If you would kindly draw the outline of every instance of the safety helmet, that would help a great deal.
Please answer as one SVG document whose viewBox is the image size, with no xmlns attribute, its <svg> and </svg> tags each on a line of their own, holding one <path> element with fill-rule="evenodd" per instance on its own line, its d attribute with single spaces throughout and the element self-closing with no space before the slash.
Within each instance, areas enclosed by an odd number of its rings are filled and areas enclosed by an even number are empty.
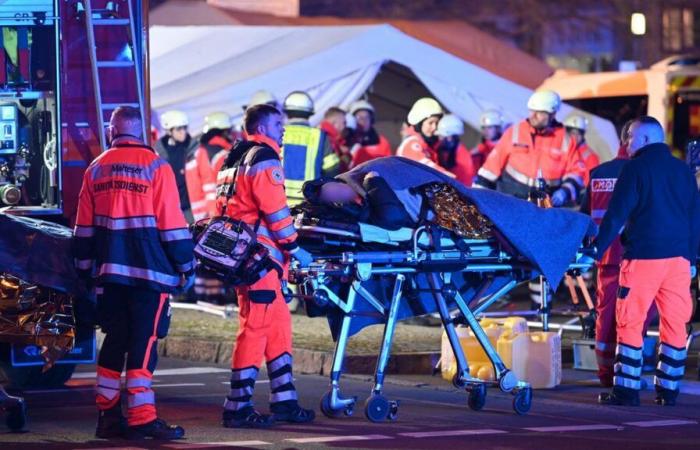
<svg viewBox="0 0 700 450">
<path fill-rule="evenodd" d="M 189 125 L 189 121 L 187 116 L 184 112 L 177 110 L 172 110 L 164 112 L 159 119 L 164 130 L 169 130 L 175 128 Z"/>
<path fill-rule="evenodd" d="M 480 119 L 480 127 L 497 126 L 503 126 L 504 120 L 501 113 L 497 110 L 486 110 L 481 114 Z"/>
<path fill-rule="evenodd" d="M 350 114 L 354 115 L 356 113 L 361 110 L 366 110 L 374 114 L 375 110 L 372 104 L 365 100 L 360 100 L 353 102 L 350 106 L 349 110 Z"/>
<path fill-rule="evenodd" d="M 346 128 L 353 129 L 353 130 L 357 128 L 357 122 L 355 117 L 353 114 L 347 113 L 345 117 L 346 121 Z"/>
<path fill-rule="evenodd" d="M 252 96 L 246 108 L 249 107 L 262 104 L 277 105 L 277 100 L 275 96 L 270 92 L 266 90 L 257 90 Z"/>
<path fill-rule="evenodd" d="M 305 92 L 301 91 L 294 91 L 288 95 L 285 99 L 283 104 L 283 108 L 285 112 L 292 111 L 310 114 L 311 116 L 314 112 L 314 105 L 313 101 L 309 95 Z"/>
<path fill-rule="evenodd" d="M 417 100 L 412 107 L 407 116 L 407 120 L 410 125 L 415 125 L 428 118 L 429 117 L 437 115 L 442 115 L 443 111 L 439 103 L 434 98 L 424 97 Z"/>
<path fill-rule="evenodd" d="M 452 114 L 445 114 L 440 120 L 437 127 L 436 134 L 441 137 L 447 137 L 455 135 L 462 135 L 464 132 L 464 126 L 462 120 L 456 116 Z"/>
<path fill-rule="evenodd" d="M 232 124 L 230 116 L 224 112 L 214 112 L 205 116 L 205 124 L 203 128 L 203 132 L 206 133 L 212 129 L 219 129 L 226 130 L 231 128 Z"/>
<path fill-rule="evenodd" d="M 560 96 L 555 92 L 547 89 L 543 89 L 534 92 L 529 99 L 527 103 L 527 108 L 532 111 L 543 111 L 552 114 L 556 113 L 559 109 L 561 104 Z"/>
<path fill-rule="evenodd" d="M 587 128 L 588 121 L 585 117 L 577 115 L 573 115 L 569 117 L 564 121 L 564 126 L 567 128 L 571 128 L 580 130 L 585 132 Z"/>
</svg>

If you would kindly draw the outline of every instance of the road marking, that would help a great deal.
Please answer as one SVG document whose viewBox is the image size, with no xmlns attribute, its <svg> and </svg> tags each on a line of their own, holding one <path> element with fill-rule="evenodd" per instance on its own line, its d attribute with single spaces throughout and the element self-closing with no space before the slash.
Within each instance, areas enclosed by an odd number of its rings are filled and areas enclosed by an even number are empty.
<svg viewBox="0 0 700 450">
<path fill-rule="evenodd" d="M 255 446 L 272 445 L 272 443 L 258 440 L 251 440 L 247 441 L 230 441 L 218 442 L 196 443 L 184 443 L 178 444 L 174 443 L 161 445 L 164 447 L 174 449 L 180 449 L 184 450 L 189 449 L 202 449 L 224 447 L 246 447 Z"/>
<path fill-rule="evenodd" d="M 93 387 L 71 388 L 44 389 L 38 390 L 27 390 L 22 393 L 26 394 L 46 394 L 53 393 L 70 392 L 91 391 L 95 391 L 94 385 Z"/>
<path fill-rule="evenodd" d="M 217 442 L 213 442 L 207 443 L 208 445 L 229 446 L 237 446 L 242 447 L 251 446 L 255 446 L 272 445 L 272 443 L 263 441 L 255 440 L 250 440 L 248 441 L 237 441 Z"/>
<path fill-rule="evenodd" d="M 395 439 L 391 436 L 383 435 L 353 435 L 349 436 L 330 436 L 318 437 L 302 438 L 298 438 L 284 439 L 287 441 L 297 443 L 322 443 L 344 441 L 359 441 L 370 440 L 391 439 Z"/>
<path fill-rule="evenodd" d="M 152 387 L 181 387 L 200 386 L 206 386 L 206 384 L 204 383 L 173 383 L 169 384 L 153 384 Z"/>
<path fill-rule="evenodd" d="M 697 421 L 685 420 L 652 420 L 648 421 L 627 422 L 623 424 L 633 426 L 646 428 L 649 427 L 662 427 L 666 426 L 689 425 L 693 425 L 698 423 Z"/>
<path fill-rule="evenodd" d="M 593 424 L 589 425 L 581 425 L 563 426 L 543 427 L 539 427 L 523 428 L 526 430 L 540 432 L 553 432 L 576 431 L 582 431 L 605 430 L 619 429 L 624 428 L 618 425 L 602 424 Z"/>
<path fill-rule="evenodd" d="M 507 433 L 507 431 L 492 429 L 482 429 L 478 430 L 451 430 L 427 432 L 418 432 L 398 433 L 398 435 L 406 437 L 418 438 L 439 437 L 474 435 L 501 434 Z"/>
<path fill-rule="evenodd" d="M 190 375 L 194 375 L 218 373 L 230 373 L 230 369 L 226 369 L 213 367 L 188 367 L 186 368 L 164 369 L 156 370 L 153 375 L 154 377 L 161 376 Z M 78 372 L 73 375 L 72 379 L 96 378 L 96 372 Z"/>
<path fill-rule="evenodd" d="M 256 380 L 255 384 L 267 384 L 271 381 L 267 380 Z M 221 382 L 221 384 L 226 385 L 230 385 L 230 381 L 223 381 L 225 382 Z M 296 380 L 296 378 L 292 379 L 295 380 Z"/>
</svg>

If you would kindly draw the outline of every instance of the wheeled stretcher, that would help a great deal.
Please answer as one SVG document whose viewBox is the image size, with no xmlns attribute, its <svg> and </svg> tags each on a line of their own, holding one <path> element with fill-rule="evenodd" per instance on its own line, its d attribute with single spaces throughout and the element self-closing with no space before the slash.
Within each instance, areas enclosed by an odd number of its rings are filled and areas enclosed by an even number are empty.
<svg viewBox="0 0 700 450">
<path fill-rule="evenodd" d="M 382 393 L 396 323 L 401 319 L 429 313 L 438 312 L 457 361 L 457 372 L 453 380 L 454 386 L 467 390 L 469 408 L 479 411 L 485 404 L 487 384 L 496 385 L 501 391 L 513 393 L 513 410 L 519 414 L 526 414 L 531 406 L 532 390 L 528 383 L 520 380 L 506 367 L 481 327 L 477 317 L 521 282 L 539 277 L 543 274 L 498 233 L 475 239 L 463 237 L 445 228 L 432 224 L 392 231 L 365 224 L 345 224 L 302 215 L 295 217 L 300 243 L 314 255 L 314 262 L 307 267 L 291 267 L 289 280 L 299 285 L 299 295 L 305 302 L 310 315 L 327 314 L 336 345 L 330 378 L 330 390 L 321 398 L 321 410 L 328 418 L 353 414 L 357 398 L 342 396 L 340 381 L 347 343 L 350 336 L 370 324 L 384 323 L 384 333 L 374 375 L 374 385 L 364 407 L 366 418 L 373 422 L 396 419 L 398 411 L 398 401 L 389 401 Z M 486 381 L 471 377 L 466 359 L 455 330 L 455 324 L 464 323 L 470 328 L 494 366 L 495 381 Z M 583 247 L 569 266 L 570 270 L 587 271 L 590 264 L 579 261 L 585 252 Z M 542 310 L 547 315 L 546 302 Z"/>
</svg>

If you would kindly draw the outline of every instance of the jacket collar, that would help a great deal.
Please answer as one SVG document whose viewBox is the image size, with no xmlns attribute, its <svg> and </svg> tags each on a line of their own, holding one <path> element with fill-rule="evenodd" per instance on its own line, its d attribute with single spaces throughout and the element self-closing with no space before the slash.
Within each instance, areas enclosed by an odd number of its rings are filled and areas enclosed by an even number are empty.
<svg viewBox="0 0 700 450">
<path fill-rule="evenodd" d="M 281 151 L 279 145 L 275 141 L 268 137 L 264 135 L 258 134 L 252 134 L 254 135 L 249 135 L 247 139 L 252 142 L 265 145 L 272 148 L 279 155 Z"/>
<path fill-rule="evenodd" d="M 326 133 L 331 140 L 332 142 L 336 142 L 339 138 L 340 134 L 336 128 L 328 121 L 325 120 L 320 123 L 319 128 Z"/>
<path fill-rule="evenodd" d="M 644 154 L 649 154 L 647 153 L 666 151 L 670 152 L 670 149 L 668 145 L 664 143 L 653 143 L 655 144 L 650 144 L 643 147 L 638 150 L 632 157 L 634 159 L 640 157 Z"/>
<path fill-rule="evenodd" d="M 220 147 L 225 148 L 227 149 L 231 147 L 231 142 L 221 136 L 217 135 L 213 137 L 205 144 L 208 145 L 216 146 Z"/>
</svg>

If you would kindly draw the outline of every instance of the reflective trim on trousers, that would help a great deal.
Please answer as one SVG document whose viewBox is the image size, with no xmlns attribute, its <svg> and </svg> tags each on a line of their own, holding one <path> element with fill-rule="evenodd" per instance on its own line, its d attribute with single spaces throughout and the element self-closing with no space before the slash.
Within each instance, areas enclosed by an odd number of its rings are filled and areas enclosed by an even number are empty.
<svg viewBox="0 0 700 450">
<path fill-rule="evenodd" d="M 683 366 L 677 367 L 673 367 L 661 361 L 660 360 L 657 366 L 657 370 L 658 370 L 667 375 L 673 377 L 679 376 L 683 376 L 685 371 L 685 367 Z"/>
<path fill-rule="evenodd" d="M 146 388 L 150 388 L 152 384 L 152 380 L 151 379 L 143 378 L 127 378 L 127 382 L 126 385 L 127 389 L 135 388 L 140 387 Z"/>
<path fill-rule="evenodd" d="M 177 229 L 161 231 L 159 233 L 161 241 L 167 242 L 171 241 L 182 240 L 186 240 L 193 239 L 188 229 L 184 228 L 180 228 L 182 229 Z"/>
<path fill-rule="evenodd" d="M 288 372 L 285 372 L 285 373 L 275 378 L 270 381 L 270 388 L 273 390 L 277 388 L 286 384 L 291 383 L 293 382 L 293 378 L 292 373 Z"/>
<path fill-rule="evenodd" d="M 120 393 L 120 389 L 118 388 L 112 388 L 98 385 L 96 388 L 96 394 L 101 396 L 107 399 L 107 400 L 111 400 L 117 397 Z"/>
<path fill-rule="evenodd" d="M 96 381 L 97 386 L 100 386 L 113 389 L 121 389 L 121 379 L 108 378 L 104 376 L 98 375 Z"/>
<path fill-rule="evenodd" d="M 88 238 L 94 236 L 95 230 L 93 226 L 82 226 L 76 225 L 74 228 L 74 236 L 77 237 Z"/>
<path fill-rule="evenodd" d="M 619 386 L 631 389 L 637 390 L 641 390 L 641 380 L 634 380 L 627 378 L 619 376 L 614 376 L 613 381 L 615 386 Z"/>
<path fill-rule="evenodd" d="M 234 389 L 231 389 L 229 393 L 228 398 L 239 399 L 237 398 L 245 397 L 249 397 L 253 395 L 253 387 L 251 386 L 246 386 L 246 387 Z"/>
<path fill-rule="evenodd" d="M 156 228 L 156 219 L 152 216 L 131 217 L 125 218 L 113 218 L 106 216 L 95 215 L 93 219 L 93 225 L 115 230 L 135 229 L 144 228 Z"/>
<path fill-rule="evenodd" d="M 675 360 L 683 361 L 687 358 L 687 349 L 677 349 L 662 342 L 659 347 L 659 353 L 667 356 Z"/>
<path fill-rule="evenodd" d="M 283 367 L 287 365 L 291 366 L 293 361 L 292 356 L 287 353 L 283 353 L 282 355 L 267 363 L 268 368 L 268 372 L 272 373 Z"/>
<path fill-rule="evenodd" d="M 100 275 L 111 274 L 143 279 L 154 281 L 167 286 L 176 286 L 180 281 L 179 277 L 166 274 L 147 269 L 112 263 L 103 263 L 100 268 Z"/>
<path fill-rule="evenodd" d="M 227 398 L 225 401 L 223 406 L 225 410 L 230 411 L 237 411 L 247 407 L 249 407 L 253 405 L 251 401 L 242 402 L 231 400 Z"/>
<path fill-rule="evenodd" d="M 618 362 L 614 364 L 615 373 L 623 373 L 635 377 L 640 377 L 642 372 L 642 366 L 638 367 L 633 367 L 623 363 Z"/>
<path fill-rule="evenodd" d="M 256 380 L 259 370 L 259 369 L 252 367 L 244 369 L 232 369 L 231 380 L 233 381 L 251 379 Z"/>
<path fill-rule="evenodd" d="M 133 408 L 145 405 L 150 405 L 155 404 L 155 396 L 153 391 L 146 391 L 133 394 L 129 394 L 128 399 L 128 408 Z"/>
<path fill-rule="evenodd" d="M 633 347 L 622 344 L 618 344 L 616 348 L 616 354 L 624 356 L 633 359 L 639 360 L 641 361 L 643 357 L 643 352 L 641 348 L 637 349 Z"/>
<path fill-rule="evenodd" d="M 669 380 L 655 376 L 654 379 L 654 384 L 665 389 L 674 391 L 679 389 L 679 381 L 671 380 Z"/>
<path fill-rule="evenodd" d="M 289 390 L 270 394 L 270 403 L 275 403 L 292 400 L 297 400 L 298 398 L 296 390 Z"/>
</svg>

